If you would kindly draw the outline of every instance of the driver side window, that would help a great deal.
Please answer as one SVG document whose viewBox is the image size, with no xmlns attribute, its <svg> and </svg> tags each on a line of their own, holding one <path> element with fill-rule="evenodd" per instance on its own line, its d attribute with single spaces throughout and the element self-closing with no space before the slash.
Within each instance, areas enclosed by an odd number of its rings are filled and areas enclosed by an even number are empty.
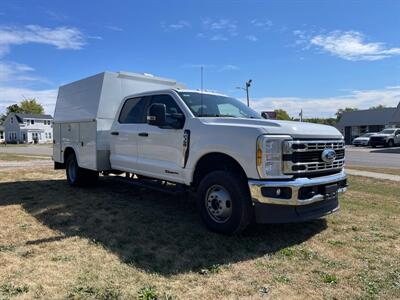
<svg viewBox="0 0 400 300">
<path fill-rule="evenodd" d="M 152 96 L 150 101 L 149 106 L 155 103 L 165 104 L 166 108 L 166 119 L 167 123 L 171 123 L 176 122 L 176 118 L 171 117 L 174 114 L 179 114 L 183 115 L 182 111 L 179 107 L 174 99 L 169 95 L 156 95 Z"/>
</svg>

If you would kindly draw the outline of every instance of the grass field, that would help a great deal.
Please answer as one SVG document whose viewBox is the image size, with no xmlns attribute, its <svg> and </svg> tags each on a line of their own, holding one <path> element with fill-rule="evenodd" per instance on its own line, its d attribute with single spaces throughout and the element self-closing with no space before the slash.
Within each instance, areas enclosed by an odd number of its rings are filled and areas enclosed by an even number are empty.
<svg viewBox="0 0 400 300">
<path fill-rule="evenodd" d="M 323 219 L 302 224 L 254 226 L 240 236 L 228 237 L 210 233 L 203 228 L 192 200 L 177 198 L 120 183 L 111 178 L 102 178 L 100 186 L 84 189 L 68 187 L 62 171 L 43 169 L 5 170 L 0 170 L 0 299 L 137 299 L 212 299 L 216 298 L 287 299 L 366 299 L 370 298 L 393 299 L 400 297 L 400 187 L 398 183 L 357 177 L 350 178 L 351 189 L 342 199 L 340 212 Z"/>
</svg>

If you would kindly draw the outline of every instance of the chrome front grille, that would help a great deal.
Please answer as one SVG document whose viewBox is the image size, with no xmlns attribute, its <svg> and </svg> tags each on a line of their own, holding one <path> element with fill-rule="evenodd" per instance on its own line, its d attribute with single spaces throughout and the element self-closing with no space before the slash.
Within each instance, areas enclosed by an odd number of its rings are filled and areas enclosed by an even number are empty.
<svg viewBox="0 0 400 300">
<path fill-rule="evenodd" d="M 343 140 L 315 140 L 311 141 L 299 140 L 294 140 L 290 141 L 285 141 L 283 152 L 283 174 L 297 174 L 317 172 L 328 172 L 343 169 L 345 162 L 345 145 Z M 325 162 L 322 158 L 322 152 L 326 149 L 333 149 L 336 153 L 336 157 L 332 163 Z"/>
</svg>

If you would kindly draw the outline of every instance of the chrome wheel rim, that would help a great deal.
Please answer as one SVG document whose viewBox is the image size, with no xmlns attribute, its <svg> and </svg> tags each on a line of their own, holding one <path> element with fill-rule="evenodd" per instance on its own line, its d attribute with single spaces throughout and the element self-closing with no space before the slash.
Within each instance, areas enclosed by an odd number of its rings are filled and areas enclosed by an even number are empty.
<svg viewBox="0 0 400 300">
<path fill-rule="evenodd" d="M 219 185 L 212 185 L 207 191 L 205 198 L 205 204 L 206 210 L 208 214 L 212 220 L 218 223 L 223 223 L 227 222 L 230 218 L 232 214 L 232 203 L 230 195 L 228 191 L 223 187 Z"/>
<path fill-rule="evenodd" d="M 68 167 L 68 172 L 69 178 L 71 182 L 74 182 L 76 178 L 76 164 L 75 160 L 71 159 L 69 162 Z"/>
</svg>

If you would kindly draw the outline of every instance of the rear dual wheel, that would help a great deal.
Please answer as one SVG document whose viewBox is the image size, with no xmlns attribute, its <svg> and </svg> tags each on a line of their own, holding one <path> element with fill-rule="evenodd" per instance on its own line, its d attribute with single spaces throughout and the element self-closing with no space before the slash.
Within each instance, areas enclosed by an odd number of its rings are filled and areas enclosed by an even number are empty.
<svg viewBox="0 0 400 300">
<path fill-rule="evenodd" d="M 94 171 L 86 169 L 79 167 L 76 157 L 77 156 L 73 153 L 67 157 L 66 166 L 66 174 L 69 185 L 74 186 L 83 186 L 92 185 L 96 183 L 100 174 L 96 171 Z"/>
</svg>

